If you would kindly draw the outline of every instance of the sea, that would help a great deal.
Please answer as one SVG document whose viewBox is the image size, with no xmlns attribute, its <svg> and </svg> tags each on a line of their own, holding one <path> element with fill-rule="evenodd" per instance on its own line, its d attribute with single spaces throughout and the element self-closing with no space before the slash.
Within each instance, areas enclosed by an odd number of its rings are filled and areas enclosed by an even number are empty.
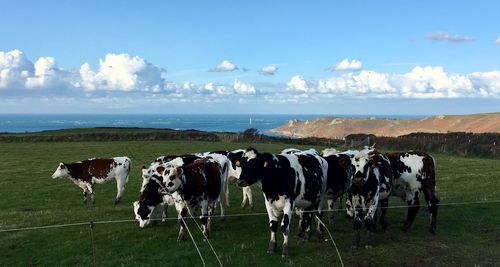
<svg viewBox="0 0 500 267">
<path fill-rule="evenodd" d="M 308 114 L 266 114 L 262 115 L 240 114 L 194 114 L 173 114 L 169 115 L 161 114 L 0 114 L 0 133 L 19 133 L 76 128 L 115 127 L 166 128 L 180 130 L 193 129 L 203 131 L 230 132 L 240 132 L 250 128 L 255 128 L 261 133 L 269 135 L 273 135 L 268 130 L 278 127 L 286 123 L 290 120 L 310 120 L 321 117 L 368 118 L 366 117 L 385 118 L 420 118 L 424 116 L 410 115 L 346 115 Z"/>
</svg>

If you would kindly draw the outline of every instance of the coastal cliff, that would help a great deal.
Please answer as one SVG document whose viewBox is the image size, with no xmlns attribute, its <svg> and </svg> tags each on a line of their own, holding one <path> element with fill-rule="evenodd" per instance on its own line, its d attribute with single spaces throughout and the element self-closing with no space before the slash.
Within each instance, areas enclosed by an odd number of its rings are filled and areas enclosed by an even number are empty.
<svg viewBox="0 0 500 267">
<path fill-rule="evenodd" d="M 398 119 L 376 118 L 352 118 L 324 117 L 311 120 L 302 121 L 298 120 L 291 120 L 287 123 L 277 128 L 270 130 L 270 132 L 276 133 L 287 136 L 300 138 L 307 137 L 316 137 L 341 139 L 350 134 L 372 134 L 379 136 L 395 137 L 417 132 L 432 133 L 462 132 L 483 133 L 500 133 L 500 112 L 497 113 L 490 113 L 466 115 L 446 115 L 432 116 L 419 119 Z"/>
</svg>

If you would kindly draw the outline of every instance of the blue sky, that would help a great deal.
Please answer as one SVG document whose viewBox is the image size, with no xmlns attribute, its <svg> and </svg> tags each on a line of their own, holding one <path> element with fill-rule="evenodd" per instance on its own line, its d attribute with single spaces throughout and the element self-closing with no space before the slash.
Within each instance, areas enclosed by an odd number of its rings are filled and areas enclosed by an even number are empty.
<svg viewBox="0 0 500 267">
<path fill-rule="evenodd" d="M 275 113 L 362 114 L 455 114 L 500 111 L 500 1 L 193 1 L 0 1 L 2 7 L 0 45 L 0 113 Z"/>
</svg>

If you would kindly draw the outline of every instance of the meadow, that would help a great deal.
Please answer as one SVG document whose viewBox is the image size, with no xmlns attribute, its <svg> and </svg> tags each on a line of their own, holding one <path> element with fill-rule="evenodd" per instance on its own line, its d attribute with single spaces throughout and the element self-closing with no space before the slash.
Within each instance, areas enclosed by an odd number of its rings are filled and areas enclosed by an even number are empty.
<svg viewBox="0 0 500 267">
<path fill-rule="evenodd" d="M 0 230 L 38 226 L 80 223 L 86 224 L 66 227 L 7 232 L 0 232 L 0 266 L 93 266 L 93 261 L 89 221 L 97 222 L 134 219 L 132 202 L 138 199 L 141 181 L 140 168 L 160 155 L 189 153 L 216 150 L 228 150 L 253 146 L 262 151 L 277 152 L 292 145 L 183 141 L 116 141 L 112 142 L 66 142 L 0 143 Z M 376 246 L 370 249 L 351 250 L 352 224 L 341 212 L 335 212 L 335 225 L 328 224 L 346 266 L 500 266 L 500 201 L 500 165 L 498 160 L 435 154 L 437 169 L 437 191 L 443 205 L 439 208 L 437 235 L 428 233 L 428 214 L 425 206 L 421 208 L 410 232 L 404 233 L 400 229 L 406 215 L 406 208 L 393 208 L 388 211 L 389 227 L 386 232 L 377 232 L 375 236 Z M 301 242 L 297 236 L 297 216 L 292 221 L 289 258 L 282 259 L 279 252 L 273 255 L 265 254 L 269 238 L 268 221 L 260 188 L 254 188 L 255 210 L 240 209 L 241 189 L 231 184 L 229 215 L 259 213 L 254 216 L 241 216 L 227 217 L 224 223 L 215 217 L 211 234 L 211 241 L 224 266 L 340 266 L 339 258 L 332 243 L 319 240 L 315 234 L 308 243 Z M 142 229 L 132 222 L 96 224 L 94 229 L 95 261 L 96 266 L 201 266 L 201 261 L 188 235 L 183 242 L 177 242 L 177 220 L 170 220 Z M 95 157 L 123 156 L 132 157 L 133 169 L 122 202 L 115 206 L 113 202 L 116 191 L 116 183 L 96 185 L 96 202 L 94 208 L 83 205 L 81 190 L 69 180 L 54 180 L 50 177 L 60 161 L 70 162 Z M 216 259 L 192 220 L 188 220 L 188 224 L 208 266 L 218 266 Z M 390 201 L 391 206 L 404 206 L 404 201 L 393 197 Z M 169 208 L 169 217 L 175 218 L 175 209 Z M 279 233 L 279 243 L 283 240 Z M 468 204 L 452 204 L 472 202 Z"/>
</svg>

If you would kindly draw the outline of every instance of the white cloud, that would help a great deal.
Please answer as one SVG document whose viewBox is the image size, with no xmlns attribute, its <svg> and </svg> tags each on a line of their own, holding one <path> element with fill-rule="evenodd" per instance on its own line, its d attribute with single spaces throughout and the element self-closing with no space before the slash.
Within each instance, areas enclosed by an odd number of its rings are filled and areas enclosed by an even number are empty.
<svg viewBox="0 0 500 267">
<path fill-rule="evenodd" d="M 478 72 L 467 75 L 448 73 L 441 67 L 428 66 L 424 67 L 417 66 L 410 72 L 402 74 L 395 74 L 381 73 L 373 71 L 362 71 L 358 74 L 349 73 L 341 76 L 319 81 L 316 92 L 322 94 L 333 94 L 337 96 L 391 98 L 397 97 L 402 98 L 449 98 L 472 97 L 500 97 L 500 71 L 484 72 Z"/>
<path fill-rule="evenodd" d="M 287 84 L 287 88 L 294 92 L 307 93 L 309 89 L 308 82 L 301 77 L 302 76 L 296 75 L 291 78 L 291 79 Z"/>
<path fill-rule="evenodd" d="M 34 69 L 33 63 L 27 59 L 23 52 L 16 50 L 11 51 L 7 52 L 0 51 L 0 89 L 7 88 L 16 87 L 14 88 L 24 87 L 24 84 L 27 78 L 33 75 Z"/>
<path fill-rule="evenodd" d="M 348 60 L 350 59 L 345 59 L 336 64 L 334 69 L 337 71 L 357 70 L 361 69 L 363 64 L 362 63 L 361 61 L 354 59 L 350 61 Z"/>
<path fill-rule="evenodd" d="M 462 42 L 473 41 L 474 39 L 473 37 L 467 36 L 463 36 L 455 34 L 451 34 L 444 32 L 433 32 L 435 33 L 430 33 L 425 36 L 425 39 L 432 41 L 438 41 L 455 42 L 453 43 Z"/>
<path fill-rule="evenodd" d="M 209 71 L 214 72 L 222 72 L 233 71 L 239 68 L 233 63 L 227 60 L 223 60 L 222 62 L 213 68 L 209 69 Z"/>
<path fill-rule="evenodd" d="M 236 79 L 233 86 L 234 89 L 237 94 L 250 95 L 254 95 L 256 94 L 256 90 L 255 87 L 250 84 L 248 84 L 244 83 L 237 79 Z"/>
<path fill-rule="evenodd" d="M 495 42 L 497 45 L 500 45 L 500 37 L 498 37 Z"/>
<path fill-rule="evenodd" d="M 54 58 L 52 57 L 41 57 L 35 62 L 34 67 L 35 69 L 33 77 L 28 77 L 25 84 L 27 88 L 33 88 L 46 87 L 54 84 L 58 82 L 63 80 L 65 75 L 63 74 L 63 70 L 59 69 Z"/>
<path fill-rule="evenodd" d="M 83 64 L 80 69 L 80 76 L 81 80 L 75 85 L 80 86 L 89 91 L 101 89 L 106 90 L 135 91 L 151 91 L 156 90 L 164 86 L 164 81 L 161 75 L 164 70 L 156 66 L 137 56 L 133 57 L 127 54 L 107 54 L 104 60 L 99 60 L 99 72 L 94 72 L 88 63 Z"/>
<path fill-rule="evenodd" d="M 393 93 L 394 89 L 389 82 L 389 75 L 372 71 L 362 71 L 358 74 L 349 73 L 342 76 L 320 81 L 318 84 L 318 91 L 321 93 L 336 93 L 346 95 L 373 94 L 383 93 L 388 94 Z"/>
<path fill-rule="evenodd" d="M 278 69 L 278 67 L 274 65 L 270 65 L 266 66 L 262 67 L 262 68 L 260 72 L 261 74 L 268 75 L 274 75 Z"/>
</svg>

